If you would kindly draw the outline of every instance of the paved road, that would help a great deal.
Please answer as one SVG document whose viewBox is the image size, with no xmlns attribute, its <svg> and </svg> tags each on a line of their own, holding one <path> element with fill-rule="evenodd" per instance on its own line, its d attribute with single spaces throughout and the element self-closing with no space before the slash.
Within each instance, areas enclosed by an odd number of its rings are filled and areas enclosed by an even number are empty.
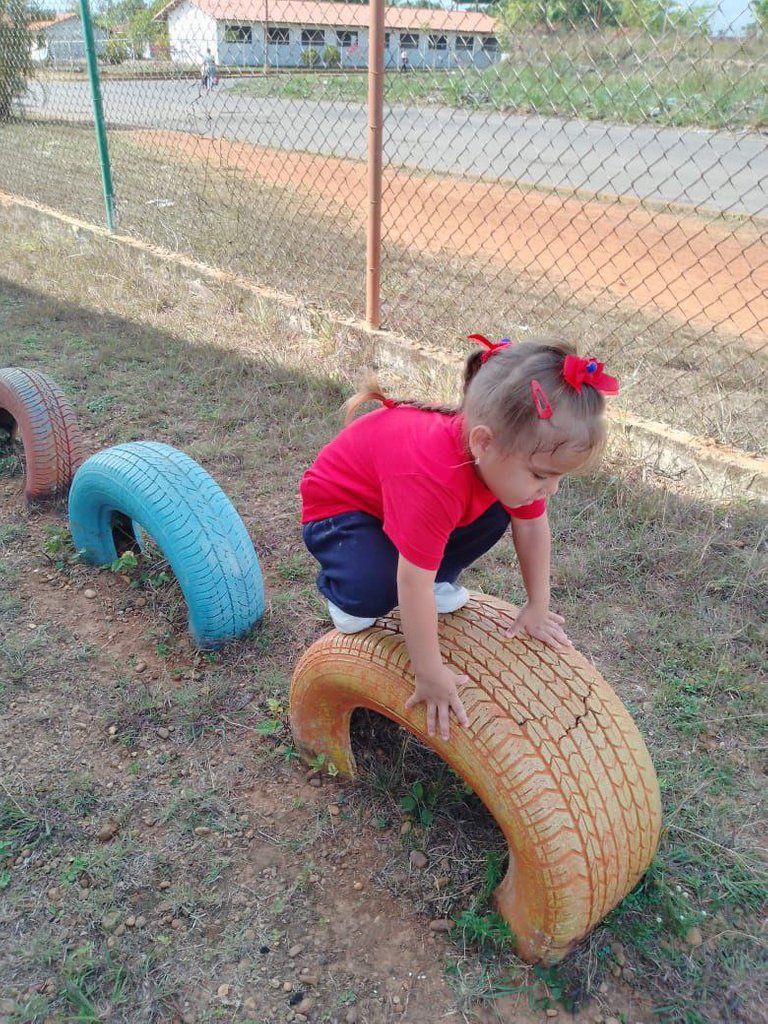
<svg viewBox="0 0 768 1024">
<path fill-rule="evenodd" d="M 511 116 L 450 108 L 390 106 L 385 109 L 385 162 L 409 167 L 547 186 L 571 188 L 704 207 L 717 211 L 768 216 L 768 134 L 626 126 L 552 118 Z M 105 81 L 104 108 L 108 124 L 187 131 L 262 145 L 342 157 L 366 158 L 367 114 L 364 105 L 239 96 L 232 88 L 236 80 L 226 79 L 210 94 L 201 95 L 197 81 Z M 62 119 L 92 119 L 88 82 L 35 83 L 25 105 L 31 113 Z"/>
</svg>

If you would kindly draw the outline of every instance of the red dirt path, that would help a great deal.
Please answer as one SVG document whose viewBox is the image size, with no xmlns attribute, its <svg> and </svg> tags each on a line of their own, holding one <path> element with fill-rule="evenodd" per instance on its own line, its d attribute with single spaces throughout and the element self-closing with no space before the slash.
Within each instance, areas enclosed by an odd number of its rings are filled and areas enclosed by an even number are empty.
<svg viewBox="0 0 768 1024">
<path fill-rule="evenodd" d="M 485 257 L 533 277 L 545 276 L 562 291 L 586 300 L 600 296 L 614 301 L 627 300 L 650 315 L 665 312 L 685 322 L 739 336 L 753 346 L 764 347 L 768 333 L 768 246 L 754 226 L 712 222 L 695 216 L 653 212 L 632 201 L 589 201 L 498 184 L 443 177 L 427 177 L 388 167 L 384 172 L 382 238 L 386 241 L 421 252 L 452 252 Z M 168 158 L 199 161 L 214 170 L 236 170 L 249 177 L 324 199 L 325 206 L 338 205 L 347 222 L 351 213 L 364 231 L 367 208 L 367 171 L 365 162 L 284 151 L 181 132 L 133 132 L 135 140 L 156 152 L 162 146 Z"/>
</svg>

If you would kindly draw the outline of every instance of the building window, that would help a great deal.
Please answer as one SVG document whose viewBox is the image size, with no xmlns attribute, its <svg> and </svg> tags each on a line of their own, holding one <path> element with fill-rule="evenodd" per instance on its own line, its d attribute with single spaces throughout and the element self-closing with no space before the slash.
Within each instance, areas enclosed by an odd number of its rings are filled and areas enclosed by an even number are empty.
<svg viewBox="0 0 768 1024">
<path fill-rule="evenodd" d="M 303 29 L 301 33 L 301 43 L 302 47 L 309 48 L 322 47 L 325 43 L 325 37 L 324 30 L 320 29 Z"/>
<path fill-rule="evenodd" d="M 336 40 L 337 46 L 344 48 L 356 47 L 358 44 L 358 31 L 336 30 Z"/>
<path fill-rule="evenodd" d="M 444 51 L 448 49 L 446 36 L 442 35 L 434 35 L 430 34 L 428 37 L 428 49 L 436 51 Z"/>
<path fill-rule="evenodd" d="M 463 52 L 472 53 L 474 49 L 474 36 L 470 35 L 457 35 L 456 38 L 455 48 L 457 52 Z"/>
<path fill-rule="evenodd" d="M 494 36 L 490 36 L 486 37 L 482 37 L 482 50 L 486 53 L 497 53 L 500 49 L 498 39 Z"/>
<path fill-rule="evenodd" d="M 267 33 L 267 43 L 273 45 L 289 45 L 290 40 L 289 33 L 289 28 L 285 27 L 269 27 Z"/>
<path fill-rule="evenodd" d="M 390 46 L 390 42 L 391 34 L 387 31 L 384 36 L 384 49 L 389 51 Z"/>
<path fill-rule="evenodd" d="M 236 44 L 252 44 L 252 26 L 249 24 L 226 24 L 224 28 L 224 39 L 225 43 Z"/>
<path fill-rule="evenodd" d="M 415 50 L 419 50 L 419 35 L 416 33 L 400 33 L 399 38 L 401 48 L 406 50 L 410 49 Z"/>
</svg>

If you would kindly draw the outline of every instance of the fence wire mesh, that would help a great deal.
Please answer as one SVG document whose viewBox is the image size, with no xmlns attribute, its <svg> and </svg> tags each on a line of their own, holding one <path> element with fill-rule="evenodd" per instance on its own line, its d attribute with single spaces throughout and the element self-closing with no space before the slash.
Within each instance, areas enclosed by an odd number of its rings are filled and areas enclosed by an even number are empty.
<svg viewBox="0 0 768 1024">
<path fill-rule="evenodd" d="M 716 7 L 686 7 L 664 0 L 505 0 L 492 7 L 386 7 L 382 287 L 383 326 L 447 350 L 463 351 L 469 332 L 516 337 L 561 333 L 602 358 L 622 379 L 628 411 L 762 454 L 768 441 L 764 381 L 768 339 L 768 11 L 765 0 L 724 0 Z M 308 0 L 175 0 L 163 7 L 118 0 L 94 11 L 94 29 L 119 229 L 347 315 L 364 315 L 366 282 L 368 5 Z M 0 0 L 0 188 L 100 223 L 105 209 L 80 16 L 37 17 L 22 0 Z"/>
</svg>

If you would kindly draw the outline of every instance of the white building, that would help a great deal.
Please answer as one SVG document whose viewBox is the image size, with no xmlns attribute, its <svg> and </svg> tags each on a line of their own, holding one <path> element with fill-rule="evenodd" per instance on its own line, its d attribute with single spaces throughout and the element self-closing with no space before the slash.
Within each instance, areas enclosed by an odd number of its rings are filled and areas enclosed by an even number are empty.
<svg viewBox="0 0 768 1024">
<path fill-rule="evenodd" d="M 321 59 L 329 46 L 338 51 L 342 67 L 361 68 L 367 67 L 369 6 L 320 0 L 171 0 L 155 17 L 167 21 L 171 60 L 186 64 L 200 64 L 209 50 L 218 66 L 264 66 L 299 67 L 307 64 L 306 51 L 312 50 Z M 495 19 L 483 13 L 417 8 L 386 7 L 385 12 L 385 65 L 397 68 L 404 52 L 412 69 L 428 67 L 443 68 L 473 65 L 482 68 L 500 59 Z"/>
<path fill-rule="evenodd" d="M 62 13 L 51 19 L 29 23 L 28 29 L 32 37 L 31 57 L 35 61 L 65 61 L 84 60 L 86 55 L 81 17 L 73 13 Z M 96 54 L 102 54 L 107 40 L 107 32 L 94 24 L 93 31 Z"/>
</svg>

